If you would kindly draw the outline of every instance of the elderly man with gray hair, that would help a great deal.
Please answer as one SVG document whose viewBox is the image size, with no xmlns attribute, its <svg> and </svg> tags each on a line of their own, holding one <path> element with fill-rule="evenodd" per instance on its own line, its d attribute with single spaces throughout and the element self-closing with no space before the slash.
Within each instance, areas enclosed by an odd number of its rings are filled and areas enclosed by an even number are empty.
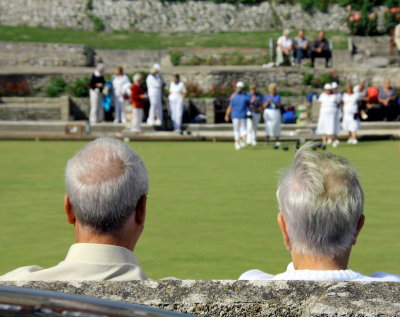
<svg viewBox="0 0 400 317">
<path fill-rule="evenodd" d="M 366 276 L 347 268 L 351 251 L 364 224 L 365 217 L 363 213 L 364 197 L 363 191 L 359 182 L 357 170 L 349 164 L 346 159 L 327 152 L 309 152 L 309 146 L 304 146 L 296 154 L 292 164 L 284 173 L 279 182 L 277 196 L 280 211 L 277 218 L 283 237 L 284 243 L 291 255 L 292 261 L 285 272 L 274 276 L 258 270 L 251 270 L 242 274 L 239 279 L 244 280 L 326 280 L 349 281 L 400 281 L 400 276 L 381 272 Z"/>
<path fill-rule="evenodd" d="M 17 269 L 1 276 L 0 280 L 144 280 L 148 279 L 139 265 L 135 256 L 132 252 L 143 230 L 146 213 L 146 195 L 148 191 L 148 178 L 146 168 L 141 158 L 124 143 L 110 138 L 100 138 L 88 144 L 75 155 L 68 163 L 66 169 L 66 191 L 64 205 L 67 219 L 69 223 L 74 225 L 76 243 L 71 246 L 64 261 L 53 267 L 46 269 L 36 266 L 28 266 Z"/>
</svg>

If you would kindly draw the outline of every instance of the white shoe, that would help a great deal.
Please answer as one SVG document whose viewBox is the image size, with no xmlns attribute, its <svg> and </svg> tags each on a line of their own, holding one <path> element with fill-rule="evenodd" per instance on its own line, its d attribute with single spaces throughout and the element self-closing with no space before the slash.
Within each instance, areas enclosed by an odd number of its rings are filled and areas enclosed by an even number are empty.
<svg viewBox="0 0 400 317">
<path fill-rule="evenodd" d="M 241 139 L 240 138 L 239 145 L 241 148 L 242 148 L 246 146 L 246 144 L 245 140 Z"/>
<path fill-rule="evenodd" d="M 352 139 L 352 143 L 350 143 L 354 145 L 358 143 L 358 140 L 356 139 Z"/>
<path fill-rule="evenodd" d="M 349 144 L 353 144 L 353 139 L 348 139 L 347 142 Z"/>
<path fill-rule="evenodd" d="M 251 142 L 251 144 L 252 146 L 256 146 L 258 144 L 256 143 L 258 142 L 255 141 Z"/>
<path fill-rule="evenodd" d="M 154 121 L 150 120 L 149 120 L 145 123 L 149 126 L 154 126 Z"/>
<path fill-rule="evenodd" d="M 332 144 L 332 139 L 328 139 L 327 142 L 327 144 Z"/>
<path fill-rule="evenodd" d="M 339 140 L 336 139 L 332 144 L 332 146 L 336 148 L 339 144 L 340 143 Z"/>
<path fill-rule="evenodd" d="M 235 150 L 240 150 L 241 147 L 239 143 L 237 142 L 235 142 Z"/>
<path fill-rule="evenodd" d="M 161 126 L 162 123 L 160 119 L 156 119 L 158 120 L 155 120 L 154 125 L 159 126 Z"/>
</svg>

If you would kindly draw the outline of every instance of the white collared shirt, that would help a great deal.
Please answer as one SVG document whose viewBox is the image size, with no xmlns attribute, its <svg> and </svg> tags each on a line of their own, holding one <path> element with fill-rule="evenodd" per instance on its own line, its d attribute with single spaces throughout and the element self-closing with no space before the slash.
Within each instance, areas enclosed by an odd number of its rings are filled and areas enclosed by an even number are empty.
<svg viewBox="0 0 400 317">
<path fill-rule="evenodd" d="M 239 280 L 303 280 L 326 281 L 375 281 L 380 282 L 393 281 L 400 282 L 400 275 L 379 272 L 375 273 L 370 276 L 366 276 L 349 269 L 345 270 L 296 270 L 292 262 L 288 266 L 286 272 L 275 275 L 268 274 L 258 270 L 251 270 L 244 273 L 239 277 Z"/>
</svg>

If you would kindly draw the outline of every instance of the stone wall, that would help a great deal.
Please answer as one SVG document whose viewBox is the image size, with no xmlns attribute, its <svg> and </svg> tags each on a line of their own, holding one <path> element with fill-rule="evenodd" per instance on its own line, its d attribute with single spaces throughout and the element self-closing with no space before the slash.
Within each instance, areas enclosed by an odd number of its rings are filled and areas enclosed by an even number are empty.
<svg viewBox="0 0 400 317">
<path fill-rule="evenodd" d="M 125 71 L 130 72 L 139 70 L 143 70 L 147 71 L 156 63 L 162 63 L 162 59 L 165 58 L 167 59 L 167 64 L 169 61 L 169 57 L 166 50 L 140 50 L 142 49 L 135 50 L 95 49 L 95 58 L 96 62 L 100 61 L 105 63 L 109 72 L 113 71 L 113 69 L 119 66 L 123 67 Z"/>
<path fill-rule="evenodd" d="M 81 66 L 90 66 L 94 64 L 94 51 L 85 45 L 71 44 L 39 43 L 19 42 L 6 42 L 2 41 L 0 45 L 0 66 L 43 66 L 47 67 L 62 66 L 68 66 L 72 67 Z"/>
<path fill-rule="evenodd" d="M 348 27 L 343 22 L 348 14 L 345 9 L 337 6 L 331 7 L 329 13 L 316 12 L 312 15 L 302 10 L 299 5 L 288 6 L 275 4 L 267 1 L 257 5 L 247 6 L 248 5 L 217 4 L 205 1 L 190 1 L 186 3 L 172 3 L 167 1 L 153 0 L 100 0 L 92 1 L 93 7 L 92 11 L 86 8 L 86 1 L 78 0 L 63 1 L 59 0 L 0 0 L 0 24 L 9 25 L 17 25 L 40 26 L 54 28 L 93 29 L 94 25 L 89 15 L 98 17 L 104 25 L 106 30 L 134 30 L 158 32 L 210 32 L 233 31 L 259 31 L 271 29 L 290 28 L 337 30 L 346 31 Z"/>
<path fill-rule="evenodd" d="M 43 98 L 6 97 L 2 98 L 3 103 L 0 104 L 0 120 L 13 121 L 29 120 L 36 121 L 60 120 L 65 121 L 69 121 L 69 106 L 68 97 L 52 98 Z"/>
<path fill-rule="evenodd" d="M 184 280 L 182 281 L 82 282 L 1 282 L 0 285 L 33 288 L 94 297 L 145 305 L 200 316 L 290 316 L 294 317 L 319 316 L 327 317 L 332 316 L 378 316 L 382 317 L 399 316 L 400 312 L 400 283 L 390 282 L 383 283 L 371 282 L 311 282 L 289 281 L 197 281 Z"/>
</svg>

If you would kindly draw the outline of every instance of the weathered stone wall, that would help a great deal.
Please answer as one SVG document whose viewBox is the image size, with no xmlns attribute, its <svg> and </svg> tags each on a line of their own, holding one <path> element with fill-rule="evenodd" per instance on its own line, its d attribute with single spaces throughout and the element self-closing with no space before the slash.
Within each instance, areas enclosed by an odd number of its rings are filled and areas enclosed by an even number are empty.
<svg viewBox="0 0 400 317">
<path fill-rule="evenodd" d="M 100 61 L 106 64 L 107 69 L 110 73 L 113 69 L 119 66 L 123 67 L 125 71 L 130 72 L 137 70 L 143 70 L 147 71 L 156 63 L 161 63 L 163 58 L 169 59 L 169 56 L 167 54 L 167 50 L 144 50 L 139 49 L 137 50 L 133 50 L 95 49 L 95 61 L 98 62 Z"/>
<path fill-rule="evenodd" d="M 69 120 L 69 108 L 68 97 L 64 97 L 57 98 L 41 98 L 7 97 L 2 98 L 3 103 L 0 104 L 0 120 L 13 121 L 29 120 L 36 121 L 60 120 L 65 121 Z"/>
<path fill-rule="evenodd" d="M 390 282 L 383 283 L 365 282 L 329 282 L 271 281 L 184 281 L 85 282 L 1 282 L 0 285 L 15 286 L 40 289 L 95 297 L 145 305 L 200 316 L 290 316 L 294 317 L 323 316 L 366 316 L 370 317 L 375 316 L 385 317 L 400 316 L 400 283 Z"/>
<path fill-rule="evenodd" d="M 69 66 L 73 67 L 80 66 L 91 66 L 94 62 L 94 52 L 88 47 L 84 45 L 70 44 L 40 43 L 18 42 L 6 42 L 2 41 L 0 45 L 0 66 L 16 66 L 14 65 L 23 66 L 43 66 L 47 67 L 62 66 Z"/>
<path fill-rule="evenodd" d="M 18 25 L 39 26 L 56 28 L 93 29 L 93 23 L 88 15 L 93 15 L 99 18 L 104 25 L 106 30 L 134 30 L 160 32 L 209 32 L 232 31 L 258 31 L 283 28 L 301 28 L 318 30 L 322 29 L 347 31 L 347 25 L 343 22 L 346 18 L 348 13 L 343 8 L 336 6 L 331 7 L 329 13 L 316 12 L 312 15 L 302 10 L 299 5 L 290 6 L 273 4 L 266 1 L 258 5 L 247 6 L 243 5 L 220 4 L 204 1 L 190 1 L 186 3 L 171 3 L 166 1 L 152 0 L 99 0 L 93 1 L 93 10 L 87 10 L 86 1 L 76 0 L 65 1 L 59 0 L 0 0 L 0 24 L 9 25 Z"/>
</svg>

